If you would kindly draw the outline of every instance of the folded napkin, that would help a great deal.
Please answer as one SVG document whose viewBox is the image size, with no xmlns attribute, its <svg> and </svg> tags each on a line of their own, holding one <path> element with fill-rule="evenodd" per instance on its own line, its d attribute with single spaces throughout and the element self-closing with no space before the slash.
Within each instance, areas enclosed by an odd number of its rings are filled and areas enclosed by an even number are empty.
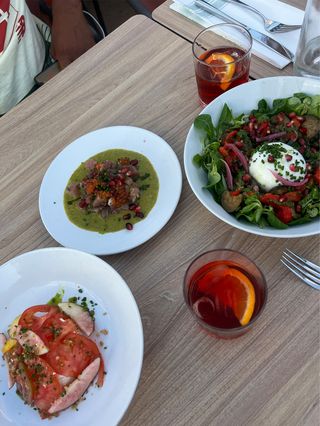
<svg viewBox="0 0 320 426">
<path fill-rule="evenodd" d="M 295 54 L 301 30 L 297 30 L 283 33 L 268 33 L 264 28 L 262 19 L 254 12 L 249 10 L 243 6 L 221 0 L 205 0 L 214 6 L 247 26 L 271 37 L 279 42 Z M 304 15 L 304 11 L 301 10 L 277 0 L 259 0 L 259 3 L 255 0 L 245 0 L 246 3 L 254 7 L 263 13 L 266 17 L 288 24 L 302 24 Z M 175 0 L 170 6 L 170 8 L 205 27 L 218 23 L 223 21 L 200 8 L 194 4 L 194 0 Z M 290 60 L 277 53 L 254 40 L 253 42 L 252 53 L 258 57 L 270 63 L 281 70 L 290 63 Z"/>
</svg>

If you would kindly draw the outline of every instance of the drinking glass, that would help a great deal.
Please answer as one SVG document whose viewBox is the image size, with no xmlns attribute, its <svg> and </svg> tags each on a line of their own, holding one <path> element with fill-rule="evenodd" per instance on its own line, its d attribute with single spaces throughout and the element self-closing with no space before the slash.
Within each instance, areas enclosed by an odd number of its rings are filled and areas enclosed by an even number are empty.
<svg viewBox="0 0 320 426">
<path fill-rule="evenodd" d="M 296 54 L 294 60 L 294 74 L 302 76 L 320 79 L 320 4 L 320 0 L 308 0 L 305 13 L 301 31 Z"/>
<path fill-rule="evenodd" d="M 194 40 L 192 47 L 193 57 L 195 69 L 195 73 L 201 106 L 204 106 L 226 91 L 240 84 L 247 82 L 249 78 L 249 73 L 252 43 L 252 38 L 250 34 L 244 27 L 235 24 L 221 23 L 209 27 L 200 32 Z"/>
<path fill-rule="evenodd" d="M 239 252 L 227 249 L 219 249 L 203 253 L 192 262 L 185 273 L 183 288 L 185 301 L 192 314 L 199 324 L 216 337 L 225 338 L 232 338 L 240 336 L 250 330 L 263 311 L 267 298 L 267 288 L 264 276 L 255 263 Z"/>
</svg>

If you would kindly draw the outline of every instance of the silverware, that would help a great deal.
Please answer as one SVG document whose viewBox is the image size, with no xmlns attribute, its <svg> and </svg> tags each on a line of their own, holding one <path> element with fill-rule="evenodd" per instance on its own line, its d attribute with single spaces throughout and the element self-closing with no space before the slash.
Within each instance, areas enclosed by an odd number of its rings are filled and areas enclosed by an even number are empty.
<svg viewBox="0 0 320 426">
<path fill-rule="evenodd" d="M 315 289 L 320 290 L 320 267 L 314 263 L 296 254 L 289 249 L 285 249 L 282 255 L 281 262 L 294 274 L 298 277 L 304 282 Z"/>
<path fill-rule="evenodd" d="M 216 8 L 209 3 L 204 0 L 195 0 L 195 4 L 199 7 L 208 12 L 218 17 L 227 22 L 234 23 L 243 26 L 251 34 L 252 38 L 264 45 L 283 56 L 291 61 L 292 61 L 294 56 L 292 52 L 277 41 L 270 37 L 264 34 L 245 25 Z"/>
<path fill-rule="evenodd" d="M 262 18 L 264 22 L 264 26 L 265 30 L 271 33 L 278 33 L 296 30 L 301 28 L 301 25 L 291 25 L 282 23 L 268 18 L 258 10 L 250 5 L 240 0 L 222 0 L 239 5 L 241 5 L 257 14 Z"/>
</svg>

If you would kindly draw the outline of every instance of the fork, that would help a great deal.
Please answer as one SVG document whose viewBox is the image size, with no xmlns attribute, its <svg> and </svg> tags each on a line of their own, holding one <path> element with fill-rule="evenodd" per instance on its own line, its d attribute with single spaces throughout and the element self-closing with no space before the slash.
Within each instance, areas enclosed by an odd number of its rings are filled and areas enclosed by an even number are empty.
<svg viewBox="0 0 320 426">
<path fill-rule="evenodd" d="M 246 3 L 240 0 L 223 0 L 235 4 L 242 5 L 247 8 L 256 13 L 262 18 L 264 22 L 264 26 L 265 30 L 271 33 L 278 33 L 290 31 L 300 29 L 302 25 L 290 25 L 279 22 L 266 17 L 267 16 L 263 15 L 260 11 Z"/>
<path fill-rule="evenodd" d="M 289 249 L 285 249 L 282 255 L 281 262 L 292 272 L 304 282 L 314 288 L 320 291 L 320 267 L 314 263 L 296 254 Z"/>
</svg>

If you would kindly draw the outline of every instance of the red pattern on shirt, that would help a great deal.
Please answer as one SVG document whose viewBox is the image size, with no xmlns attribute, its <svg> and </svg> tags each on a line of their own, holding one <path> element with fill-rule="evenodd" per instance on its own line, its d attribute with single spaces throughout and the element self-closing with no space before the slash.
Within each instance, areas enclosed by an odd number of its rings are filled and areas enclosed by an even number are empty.
<svg viewBox="0 0 320 426">
<path fill-rule="evenodd" d="M 23 37 L 25 33 L 26 28 L 24 15 L 21 15 L 18 21 L 18 26 L 17 24 L 16 30 L 19 42 L 20 42 Z"/>
<path fill-rule="evenodd" d="M 0 0 L 0 52 L 1 54 L 3 50 L 6 37 L 7 23 L 9 18 L 9 14 L 10 0 Z"/>
</svg>

